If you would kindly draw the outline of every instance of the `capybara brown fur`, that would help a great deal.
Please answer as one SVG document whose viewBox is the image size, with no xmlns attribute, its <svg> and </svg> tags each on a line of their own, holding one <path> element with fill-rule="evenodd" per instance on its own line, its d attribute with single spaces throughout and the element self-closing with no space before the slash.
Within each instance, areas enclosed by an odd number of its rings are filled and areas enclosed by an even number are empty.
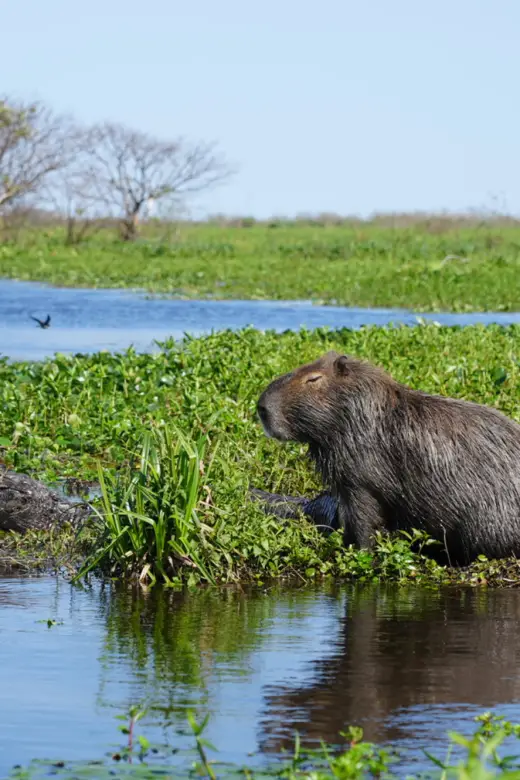
<svg viewBox="0 0 520 780">
<path fill-rule="evenodd" d="M 493 408 L 462 400 L 428 394 L 400 384 L 379 367 L 350 356 L 329 352 L 320 358 L 274 380 L 261 395 L 256 408 L 267 435 L 282 441 L 293 440 L 306 443 L 326 487 L 338 500 L 338 517 L 346 545 L 369 547 L 375 530 L 423 530 L 439 542 L 451 565 L 466 565 L 480 555 L 498 558 L 520 554 L 520 425 Z"/>
</svg>

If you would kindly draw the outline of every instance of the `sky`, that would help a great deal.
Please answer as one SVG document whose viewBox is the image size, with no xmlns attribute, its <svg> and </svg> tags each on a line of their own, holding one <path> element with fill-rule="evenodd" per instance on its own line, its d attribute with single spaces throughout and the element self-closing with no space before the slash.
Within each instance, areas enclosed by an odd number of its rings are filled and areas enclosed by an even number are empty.
<svg viewBox="0 0 520 780">
<path fill-rule="evenodd" d="M 117 121 L 167 140 L 182 136 L 194 140 L 214 141 L 239 171 L 226 186 L 201 194 L 186 205 L 194 219 L 217 213 L 263 217 L 322 213 L 367 216 L 374 212 L 495 210 L 520 213 L 520 102 L 517 94 L 520 71 L 520 2 L 516 0 L 360 0 L 264 0 L 254 3 L 235 0 L 91 0 L 87 3 L 67 0 L 0 0 L 0 28 L 2 32 L 2 92 L 20 98 L 45 100 L 58 111 L 71 112 L 84 122 Z"/>
</svg>

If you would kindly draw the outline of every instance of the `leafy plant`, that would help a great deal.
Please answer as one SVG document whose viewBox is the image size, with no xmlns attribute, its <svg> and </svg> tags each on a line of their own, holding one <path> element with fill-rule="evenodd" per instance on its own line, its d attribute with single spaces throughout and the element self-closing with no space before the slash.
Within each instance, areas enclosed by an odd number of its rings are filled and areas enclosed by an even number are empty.
<svg viewBox="0 0 520 780">
<path fill-rule="evenodd" d="M 205 582 L 225 583 L 287 578 L 306 580 L 328 576 L 359 581 L 456 582 L 493 585 L 514 584 L 520 580 L 518 560 L 496 561 L 479 560 L 465 570 L 436 567 L 426 556 L 432 542 L 418 535 L 379 536 L 374 551 L 344 549 L 340 534 L 323 537 L 303 518 L 285 522 L 266 514 L 249 498 L 249 487 L 296 495 L 314 495 L 321 487 L 301 444 L 284 445 L 265 438 L 254 412 L 259 393 L 273 377 L 330 349 L 351 353 L 384 366 L 397 380 L 423 390 L 493 405 L 512 417 L 520 420 L 520 326 L 448 328 L 426 325 L 414 328 L 315 329 L 279 334 L 250 328 L 162 344 L 159 352 L 60 356 L 38 363 L 12 363 L 0 358 L 0 456 L 7 467 L 28 473 L 53 485 L 70 477 L 90 482 L 90 498 L 97 510 L 96 524 L 82 528 L 0 537 L 0 563 L 25 570 L 47 567 L 54 571 L 111 573 L 149 583 L 159 580 L 173 584 Z"/>
<path fill-rule="evenodd" d="M 137 469 L 130 467 L 115 475 L 105 475 L 101 466 L 98 472 L 101 491 L 101 506 L 97 511 L 101 533 L 100 545 L 77 577 L 83 576 L 96 567 L 109 571 L 135 575 L 141 581 L 150 580 L 153 584 L 159 576 L 166 584 L 173 584 L 180 565 L 191 567 L 206 581 L 215 582 L 213 573 L 204 560 L 203 551 L 205 534 L 211 533 L 211 528 L 201 521 L 198 510 L 203 498 L 203 493 L 211 462 L 206 472 L 204 464 L 207 436 L 203 435 L 191 442 L 178 430 L 166 426 L 155 429 L 144 435 Z"/>
</svg>

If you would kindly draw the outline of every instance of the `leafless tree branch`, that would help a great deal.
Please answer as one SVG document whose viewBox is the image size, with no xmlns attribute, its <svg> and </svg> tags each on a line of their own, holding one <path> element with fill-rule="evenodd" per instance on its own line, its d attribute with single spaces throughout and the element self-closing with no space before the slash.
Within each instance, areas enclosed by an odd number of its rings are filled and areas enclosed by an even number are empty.
<svg viewBox="0 0 520 780">
<path fill-rule="evenodd" d="M 62 170 L 69 165 L 73 157 L 76 132 L 70 120 L 66 117 L 57 115 L 40 102 L 29 103 L 19 102 L 0 96 L 0 210 L 37 192 L 47 178 L 56 172 Z"/>
<path fill-rule="evenodd" d="M 201 191 L 224 181 L 232 175 L 233 171 L 217 152 L 213 144 L 190 144 L 181 139 L 171 142 L 162 141 L 140 132 L 133 131 L 119 124 L 107 123 L 90 128 L 84 140 L 83 150 L 75 166 L 84 182 L 84 190 L 90 193 L 85 197 L 92 203 L 102 205 L 106 212 L 120 220 L 122 237 L 126 240 L 133 240 L 137 236 L 139 220 L 146 205 L 153 201 L 176 200 L 185 195 Z"/>
</svg>

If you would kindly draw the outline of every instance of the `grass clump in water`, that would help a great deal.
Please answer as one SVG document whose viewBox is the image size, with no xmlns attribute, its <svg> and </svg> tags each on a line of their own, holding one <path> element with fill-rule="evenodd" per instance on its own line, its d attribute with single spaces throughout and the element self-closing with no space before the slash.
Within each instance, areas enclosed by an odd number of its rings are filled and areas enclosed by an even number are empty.
<svg viewBox="0 0 520 780">
<path fill-rule="evenodd" d="M 215 580 L 210 563 L 204 560 L 205 535 L 212 529 L 200 520 L 198 509 L 209 469 L 203 465 L 208 436 L 201 436 L 195 441 L 188 440 L 180 431 L 167 427 L 162 427 L 144 435 L 137 469 L 126 467 L 123 472 L 105 475 L 100 466 L 99 475 L 102 497 L 97 513 L 100 532 L 99 547 L 81 573 L 85 574 L 100 565 L 106 570 L 124 575 L 130 574 L 153 583 L 159 578 L 166 584 L 171 584 L 180 563 L 197 571 L 198 578 L 214 584 Z"/>
</svg>

